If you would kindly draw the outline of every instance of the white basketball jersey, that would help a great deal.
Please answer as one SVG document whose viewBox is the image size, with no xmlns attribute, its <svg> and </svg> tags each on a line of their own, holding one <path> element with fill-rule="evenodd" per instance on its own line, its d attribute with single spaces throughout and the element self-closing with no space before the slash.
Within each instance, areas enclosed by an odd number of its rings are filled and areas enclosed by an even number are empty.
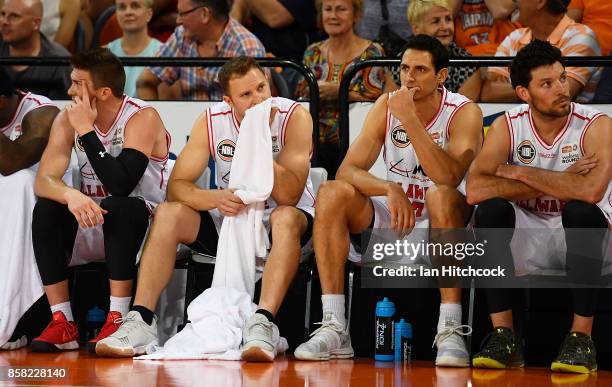
<svg viewBox="0 0 612 387">
<path fill-rule="evenodd" d="M 425 195 L 428 189 L 435 184 L 425 173 L 420 164 L 416 153 L 410 140 L 401 122 L 387 110 L 386 125 L 386 130 L 383 155 L 387 170 L 387 180 L 400 183 L 408 198 L 412 201 L 416 219 L 418 221 L 429 218 L 425 204 Z M 464 105 L 471 102 L 468 98 L 460 94 L 450 92 L 444 88 L 440 89 L 442 94 L 439 108 L 431 122 L 426 126 L 426 130 L 434 142 L 438 144 L 441 148 L 445 149 L 450 138 L 449 127 L 451 121 L 456 112 Z M 461 184 L 465 184 L 465 178 Z"/>
<path fill-rule="evenodd" d="M 592 107 L 575 103 L 571 103 L 571 110 L 565 125 L 555 138 L 552 144 L 548 144 L 541 139 L 536 130 L 529 105 L 523 104 L 505 113 L 511 141 L 509 156 L 509 163 L 514 165 L 534 167 L 554 171 L 564 171 L 578 160 L 585 155 L 583 144 L 584 137 L 591 124 L 598 118 L 605 115 Z M 560 216 L 565 202 L 551 196 L 542 197 L 528 200 L 517 201 L 517 205 L 538 215 L 544 217 Z M 607 191 L 602 200 L 597 205 L 601 208 L 608 220 L 612 225 L 612 182 L 609 182 Z"/>
<path fill-rule="evenodd" d="M 129 196 L 143 198 L 152 210 L 165 199 L 169 172 L 167 168 L 168 153 L 167 151 L 165 157 L 161 159 L 151 156 L 147 167 L 140 181 Z M 132 116 L 142 110 L 153 107 L 144 101 L 124 95 L 121 106 L 110 129 L 107 133 L 102 133 L 94 124 L 94 129 L 107 153 L 116 158 L 121 152 L 124 145 L 125 129 Z M 109 193 L 94 171 L 80 142 L 79 136 L 76 132 L 74 147 L 77 157 L 80 173 L 80 191 L 98 202 L 107 197 Z M 170 146 L 170 136 L 166 131 L 167 148 Z"/>
<path fill-rule="evenodd" d="M 240 129 L 234 110 L 224 101 L 207 109 L 208 125 L 208 136 L 210 153 L 215 162 L 216 178 L 218 187 L 226 189 L 229 183 L 232 161 Z M 298 103 L 291 100 L 279 97 L 273 97 L 273 106 L 280 107 L 270 127 L 272 143 L 273 160 L 277 159 L 285 143 L 285 131 L 290 118 Z M 315 199 L 313 193 L 312 183 L 309 177 L 302 195 L 296 207 L 302 208 L 312 214 L 314 210 Z M 270 195 L 266 204 L 266 212 L 270 213 L 277 205 Z"/>
<path fill-rule="evenodd" d="M 22 96 L 21 102 L 20 101 L 12 119 L 9 124 L 1 128 L 0 129 L 1 132 L 12 141 L 13 141 L 20 137 L 22 133 L 22 126 L 21 128 L 22 121 L 26 114 L 35 109 L 45 106 L 55 106 L 51 100 L 44 96 L 28 93 L 19 92 Z"/>
</svg>

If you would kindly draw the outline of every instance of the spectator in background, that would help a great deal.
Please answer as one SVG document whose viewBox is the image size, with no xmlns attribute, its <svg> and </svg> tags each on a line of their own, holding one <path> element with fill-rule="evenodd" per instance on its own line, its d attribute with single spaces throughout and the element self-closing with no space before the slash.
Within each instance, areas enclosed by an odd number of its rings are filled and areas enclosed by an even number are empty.
<svg viewBox="0 0 612 387">
<path fill-rule="evenodd" d="M 592 29 L 595 33 L 598 39 L 601 49 L 603 55 L 608 55 L 612 54 L 612 2 L 608 1 L 595 0 L 572 0 L 568 7 L 568 16 L 578 23 L 583 23 Z"/>
<path fill-rule="evenodd" d="M 409 0 L 365 0 L 363 3 L 363 17 L 357 23 L 355 29 L 357 35 L 369 40 L 377 40 L 380 28 L 384 22 L 382 14 L 382 3 L 386 2 L 389 15 L 389 23 L 390 29 L 402 39 L 407 40 L 412 34 L 412 29 L 406 17 L 406 11 L 409 4 Z"/>
<path fill-rule="evenodd" d="M 232 7 L 231 14 L 236 20 L 243 24 L 260 39 L 267 51 L 276 57 L 290 59 L 300 62 L 306 48 L 310 43 L 316 32 L 316 12 L 314 0 L 234 0 Z M 289 91 L 292 95 L 300 78 L 299 73 L 292 68 L 283 68 L 282 75 L 288 85 Z"/>
<path fill-rule="evenodd" d="M 157 54 L 160 57 L 202 57 L 206 58 L 219 57 L 233 57 L 240 56 L 265 57 L 265 49 L 261 42 L 250 32 L 246 28 L 229 16 L 229 5 L 227 0 L 179 0 L 177 21 L 180 25 L 166 43 L 161 46 Z M 211 67 L 204 68 L 200 67 L 181 68 L 177 67 L 152 67 L 144 70 L 137 82 L 137 91 L 140 98 L 147 99 L 156 99 L 160 97 L 177 97 L 176 93 L 158 95 L 158 86 L 163 83 L 167 85 L 173 85 L 179 80 L 180 93 L 182 98 L 188 100 L 222 100 L 223 92 L 217 80 L 217 75 L 220 69 Z"/>
<path fill-rule="evenodd" d="M 40 25 L 43 14 L 43 7 L 40 0 L 5 0 L 0 13 L 0 32 L 2 36 L 0 43 L 0 57 L 23 57 L 27 56 L 54 57 L 65 57 L 71 55 L 66 49 L 58 44 L 50 41 L 40 31 Z M 17 89 L 47 96 L 52 99 L 69 99 L 66 92 L 70 83 L 70 69 L 66 66 L 24 66 L 20 65 L 7 67 L 7 71 Z"/>
<path fill-rule="evenodd" d="M 425 34 L 436 38 L 448 49 L 450 58 L 465 57 L 471 56 L 467 51 L 459 47 L 453 42 L 454 28 L 451 4 L 449 0 L 421 0 L 411 2 L 406 13 L 414 34 Z M 461 94 L 469 98 L 473 101 L 478 101 L 480 93 L 481 83 L 480 73 L 477 68 L 473 67 L 455 66 L 449 66 L 448 71 L 448 75 L 444 84 L 445 88 L 452 92 Z M 395 83 L 399 83 L 399 78 Z"/>
<path fill-rule="evenodd" d="M 49 39 L 61 45 L 67 49 L 69 49 L 73 41 L 79 18 L 81 7 L 81 0 L 42 0 L 43 8 L 43 18 L 41 24 L 41 32 Z"/>
<path fill-rule="evenodd" d="M 516 2 L 513 0 L 450 0 L 454 3 L 455 17 L 455 42 L 458 46 L 463 48 L 473 55 L 490 56 L 494 55 L 498 46 L 506 37 L 510 33 L 521 26 L 517 23 L 513 23 L 510 19 L 511 15 L 516 8 Z"/>
<path fill-rule="evenodd" d="M 361 17 L 363 10 L 363 0 L 317 0 L 317 8 L 323 27 L 329 38 L 323 41 L 312 44 L 306 50 L 303 60 L 304 65 L 312 70 L 318 82 L 321 103 L 320 110 L 320 128 L 318 152 L 319 165 L 327 169 L 330 179 L 334 177 L 340 163 L 339 145 L 339 117 L 338 106 L 339 84 L 347 66 L 356 61 L 386 56 L 380 44 L 362 38 L 355 34 L 354 25 Z M 395 87 L 390 74 L 383 68 L 374 68 L 370 67 L 359 72 L 351 81 L 349 91 L 349 100 L 354 101 L 373 101 L 381 95 L 386 86 L 389 91 Z M 303 80 L 298 89 L 298 94 L 302 96 L 307 95 L 307 84 Z"/>
<path fill-rule="evenodd" d="M 119 57 L 154 57 L 156 53 L 161 45 L 160 41 L 149 36 L 147 26 L 153 15 L 152 5 L 154 0 L 116 0 L 116 11 L 117 19 L 123 31 L 123 37 L 111 42 L 107 46 L 112 53 Z M 145 67 L 135 66 L 124 66 L 126 77 L 124 93 L 129 96 L 136 97 L 136 82 Z"/>
<path fill-rule="evenodd" d="M 565 14 L 570 0 L 547 0 L 543 1 L 522 1 L 518 3 L 520 23 L 527 27 L 518 29 L 508 35 L 497 50 L 495 56 L 515 56 L 519 50 L 535 39 L 547 41 L 561 50 L 563 56 L 601 56 L 601 51 L 594 32 L 587 26 L 575 22 Z M 567 76 L 566 80 L 569 84 L 571 99 L 581 103 L 589 102 L 593 99 L 601 74 L 601 69 L 596 67 L 566 67 Z M 509 68 L 494 67 L 489 69 L 481 93 L 481 102 L 517 102 L 518 98 L 510 83 Z"/>
</svg>

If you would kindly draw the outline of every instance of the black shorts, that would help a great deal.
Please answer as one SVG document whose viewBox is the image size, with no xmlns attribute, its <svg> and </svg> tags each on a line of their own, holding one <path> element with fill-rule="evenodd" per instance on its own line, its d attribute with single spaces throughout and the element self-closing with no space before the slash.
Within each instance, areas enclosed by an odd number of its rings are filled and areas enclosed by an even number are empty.
<svg viewBox="0 0 612 387">
<path fill-rule="evenodd" d="M 201 220 L 199 231 L 195 241 L 187 246 L 197 252 L 213 256 L 217 255 L 218 235 L 216 227 L 212 217 L 208 211 L 201 211 L 199 212 Z M 307 222 L 307 227 L 304 233 L 302 234 L 300 242 L 301 247 L 304 247 L 312 237 L 313 221 L 312 215 L 305 211 L 299 208 L 296 208 L 306 216 Z M 272 236 L 270 231 L 269 239 L 272 243 Z"/>
</svg>

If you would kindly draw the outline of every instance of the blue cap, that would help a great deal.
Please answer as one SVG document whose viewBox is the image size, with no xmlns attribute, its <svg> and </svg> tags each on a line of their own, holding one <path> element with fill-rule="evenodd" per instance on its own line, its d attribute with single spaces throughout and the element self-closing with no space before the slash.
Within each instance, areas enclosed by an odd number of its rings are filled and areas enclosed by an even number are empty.
<svg viewBox="0 0 612 387">
<path fill-rule="evenodd" d="M 407 322 L 403 319 L 399 320 L 401 321 L 395 323 L 395 328 L 396 336 L 412 337 L 412 328 L 411 324 Z"/>
<path fill-rule="evenodd" d="M 390 302 L 386 296 L 382 301 L 377 302 L 376 307 L 376 314 L 377 316 L 386 317 L 391 317 L 394 315 L 395 311 L 395 305 L 391 300 Z"/>
<path fill-rule="evenodd" d="M 96 306 L 95 305 L 92 309 L 88 310 L 87 315 L 87 321 L 96 322 L 104 322 L 106 316 L 105 312 Z"/>
</svg>

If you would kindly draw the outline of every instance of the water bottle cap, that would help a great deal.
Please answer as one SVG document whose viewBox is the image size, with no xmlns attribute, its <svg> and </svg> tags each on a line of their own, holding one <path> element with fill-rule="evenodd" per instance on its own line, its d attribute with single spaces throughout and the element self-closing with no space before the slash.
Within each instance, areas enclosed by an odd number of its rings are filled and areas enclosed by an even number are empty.
<svg viewBox="0 0 612 387">
<path fill-rule="evenodd" d="M 94 322 L 102 322 L 104 321 L 106 316 L 105 315 L 104 311 L 99 308 L 96 306 L 87 311 L 87 321 Z"/>
<path fill-rule="evenodd" d="M 391 301 L 389 301 L 387 297 L 384 297 L 382 301 L 377 302 L 376 307 L 379 308 L 395 308 L 395 304 Z"/>
</svg>

